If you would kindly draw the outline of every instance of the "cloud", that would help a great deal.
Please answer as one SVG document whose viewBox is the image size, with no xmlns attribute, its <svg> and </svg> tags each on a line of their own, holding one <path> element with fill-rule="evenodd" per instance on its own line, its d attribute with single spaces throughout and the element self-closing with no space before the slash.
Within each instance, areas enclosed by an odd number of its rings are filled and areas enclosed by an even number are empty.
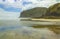
<svg viewBox="0 0 60 39">
<path fill-rule="evenodd" d="M 52 5 L 58 2 L 55 0 L 23 0 L 22 3 L 23 1 L 28 2 L 32 2 L 29 4 L 24 4 L 26 5 L 21 8 L 24 10 L 25 10 L 36 7 L 47 7 L 47 8 Z"/>
<path fill-rule="evenodd" d="M 21 10 L 25 10 L 36 7 L 48 7 L 53 4 L 57 2 L 56 0 L 16 0 L 18 1 L 11 0 L 7 0 L 4 2 L 1 0 L 0 1 L 0 6 L 3 6 L 0 8 L 2 8 L 7 11 L 11 11 L 16 12 L 14 11 L 19 12 Z"/>
<path fill-rule="evenodd" d="M 10 19 L 14 18 L 18 18 L 20 14 L 21 11 L 29 9 L 36 7 L 47 7 L 48 9 L 49 6 L 54 4 L 58 2 L 55 0 L 21 0 L 15 1 L 11 0 L 7 0 L 4 2 L 1 1 L 3 0 L 0 0 L 0 9 L 1 7 L 0 12 L 0 18 L 4 19 L 5 18 L 9 18 L 7 19 L 12 18 Z"/>
<path fill-rule="evenodd" d="M 16 1 L 12 0 L 9 0 L 3 3 L 3 4 L 7 5 L 11 7 L 11 6 L 17 8 L 22 8 L 22 10 L 25 10 L 36 7 L 48 7 L 52 4 L 56 3 L 56 0 L 20 0 Z"/>
<path fill-rule="evenodd" d="M 0 19 L 15 19 L 19 17 L 20 15 L 19 11 L 18 13 L 14 12 L 9 12 L 5 11 L 2 9 L 0 9 Z"/>
<path fill-rule="evenodd" d="M 26 2 L 30 2 L 32 3 L 24 6 L 23 5 L 23 10 L 25 10 L 36 7 L 47 7 L 47 8 L 53 4 L 57 3 L 56 0 L 22 0 Z"/>
</svg>

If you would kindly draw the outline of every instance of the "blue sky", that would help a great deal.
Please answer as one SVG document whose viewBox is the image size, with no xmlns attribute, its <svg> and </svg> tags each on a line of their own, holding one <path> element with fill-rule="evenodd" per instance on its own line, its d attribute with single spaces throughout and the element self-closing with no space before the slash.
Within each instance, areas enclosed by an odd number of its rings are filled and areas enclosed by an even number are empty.
<svg viewBox="0 0 60 39">
<path fill-rule="evenodd" d="M 7 6 L 6 8 L 6 5 L 2 4 L 0 4 L 0 8 L 6 11 L 11 12 L 19 12 L 23 9 L 19 8 L 17 8 L 10 6 L 11 7 Z"/>
<path fill-rule="evenodd" d="M 26 6 L 24 5 L 32 4 L 32 2 L 28 2 L 24 1 L 22 4 L 22 5 Z"/>
<path fill-rule="evenodd" d="M 23 7 L 19 8 L 20 7 L 13 7 L 12 5 L 8 5 L 6 4 L 0 3 L 0 8 L 6 11 L 11 12 L 21 12 Z M 22 6 L 28 5 L 33 3 L 31 2 L 24 1 L 22 2 L 21 3 Z"/>
</svg>

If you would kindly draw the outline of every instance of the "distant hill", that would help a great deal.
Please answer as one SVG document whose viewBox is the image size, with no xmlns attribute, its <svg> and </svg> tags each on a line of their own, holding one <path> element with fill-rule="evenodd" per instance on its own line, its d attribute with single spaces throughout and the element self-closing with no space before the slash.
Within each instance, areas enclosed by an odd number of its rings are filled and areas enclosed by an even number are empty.
<svg viewBox="0 0 60 39">
<path fill-rule="evenodd" d="M 60 18 L 60 3 L 57 3 L 49 7 L 46 14 L 45 13 L 45 18 Z"/>
<path fill-rule="evenodd" d="M 55 19 L 59 19 L 60 17 L 60 3 L 55 3 L 57 4 L 52 5 L 48 8 L 44 7 L 38 7 L 28 10 L 22 12 L 20 16 L 21 17 L 25 17 L 38 18 L 42 18 Z"/>
<path fill-rule="evenodd" d="M 40 18 L 44 15 L 46 14 L 47 10 L 47 8 L 45 7 L 37 7 L 29 10 L 23 11 L 20 15 L 20 17 L 27 17 L 36 18 Z"/>
</svg>

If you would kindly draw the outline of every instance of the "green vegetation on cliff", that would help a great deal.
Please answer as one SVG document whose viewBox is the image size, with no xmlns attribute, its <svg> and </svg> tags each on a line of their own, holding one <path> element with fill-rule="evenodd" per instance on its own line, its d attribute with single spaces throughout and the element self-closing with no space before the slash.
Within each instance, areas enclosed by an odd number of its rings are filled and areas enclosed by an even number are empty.
<svg viewBox="0 0 60 39">
<path fill-rule="evenodd" d="M 60 17 L 60 3 L 55 3 L 57 4 L 52 5 L 48 8 L 44 7 L 37 7 L 29 10 L 23 11 L 20 15 L 20 17 L 25 17 L 28 18 L 26 17 L 35 18 L 42 18 L 53 19 L 57 19 L 55 18 L 59 19 Z"/>
<path fill-rule="evenodd" d="M 21 17 L 27 17 L 38 18 L 42 17 L 42 15 L 46 14 L 47 8 L 43 7 L 38 7 L 28 10 L 22 12 L 20 16 Z"/>
<path fill-rule="evenodd" d="M 60 18 L 60 3 L 57 3 L 49 7 L 45 16 L 47 18 Z"/>
</svg>

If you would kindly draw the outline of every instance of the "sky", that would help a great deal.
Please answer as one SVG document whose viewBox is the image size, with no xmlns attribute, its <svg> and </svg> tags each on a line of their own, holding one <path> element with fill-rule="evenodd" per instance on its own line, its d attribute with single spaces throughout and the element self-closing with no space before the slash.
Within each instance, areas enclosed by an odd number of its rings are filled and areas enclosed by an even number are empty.
<svg viewBox="0 0 60 39">
<path fill-rule="evenodd" d="M 47 7 L 47 8 L 52 5 L 58 2 L 60 2 L 59 0 L 0 0 L 0 19 L 7 19 L 5 18 L 11 19 L 18 18 L 19 17 L 21 12 L 24 10 L 26 10 L 37 7 Z"/>
</svg>

